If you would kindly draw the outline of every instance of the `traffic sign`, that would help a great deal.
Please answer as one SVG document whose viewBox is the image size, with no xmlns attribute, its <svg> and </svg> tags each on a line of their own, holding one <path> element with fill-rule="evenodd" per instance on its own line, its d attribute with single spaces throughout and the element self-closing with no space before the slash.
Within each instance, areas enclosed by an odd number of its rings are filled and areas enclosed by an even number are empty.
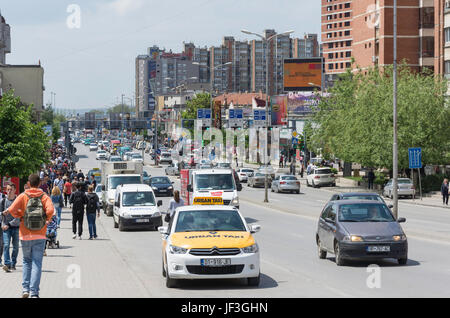
<svg viewBox="0 0 450 318">
<path fill-rule="evenodd" d="M 421 148 L 410 148 L 408 149 L 409 159 L 409 168 L 412 169 L 418 169 L 422 168 L 422 152 Z"/>
</svg>

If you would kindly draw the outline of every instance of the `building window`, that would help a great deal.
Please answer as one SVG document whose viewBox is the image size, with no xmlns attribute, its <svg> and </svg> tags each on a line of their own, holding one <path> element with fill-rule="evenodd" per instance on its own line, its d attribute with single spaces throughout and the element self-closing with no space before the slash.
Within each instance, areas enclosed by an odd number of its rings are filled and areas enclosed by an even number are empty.
<svg viewBox="0 0 450 318">
<path fill-rule="evenodd" d="M 329 65 L 328 69 L 331 70 L 335 69 L 334 68 L 334 65 L 333 64 L 329 64 Z"/>
<path fill-rule="evenodd" d="M 445 74 L 450 74 L 450 61 L 445 61 Z"/>
<path fill-rule="evenodd" d="M 450 27 L 446 28 L 445 27 L 444 33 L 445 31 L 445 42 L 450 42 Z"/>
<path fill-rule="evenodd" d="M 422 40 L 422 57 L 434 57 L 434 37 L 423 37 Z"/>
<path fill-rule="evenodd" d="M 434 28 L 434 7 L 427 7 L 423 8 L 420 8 L 420 23 L 419 28 Z"/>
</svg>

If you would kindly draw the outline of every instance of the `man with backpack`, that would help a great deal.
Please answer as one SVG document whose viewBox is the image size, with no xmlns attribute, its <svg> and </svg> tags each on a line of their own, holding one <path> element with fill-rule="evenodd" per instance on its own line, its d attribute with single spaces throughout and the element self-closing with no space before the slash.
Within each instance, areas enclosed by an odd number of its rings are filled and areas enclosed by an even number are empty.
<svg viewBox="0 0 450 318">
<path fill-rule="evenodd" d="M 96 213 L 97 211 L 97 216 L 100 217 L 100 210 L 99 199 L 97 195 L 94 191 L 94 186 L 91 184 L 88 188 L 87 200 L 86 211 L 87 221 L 88 219 L 89 233 L 90 235 L 89 240 L 95 239 L 97 238 L 96 227 L 95 220 L 96 222 Z"/>
<path fill-rule="evenodd" d="M 16 198 L 12 205 L 3 212 L 4 217 L 10 214 L 15 218 L 20 218 L 19 236 L 21 241 L 23 257 L 23 281 L 22 286 L 23 290 L 22 297 L 27 299 L 31 294 L 31 298 L 39 298 L 39 288 L 42 270 L 42 263 L 46 241 L 46 235 L 47 225 L 54 214 L 54 208 L 51 200 L 49 196 L 44 194 L 42 190 L 38 188 L 40 183 L 40 178 L 38 174 L 31 174 L 28 179 L 28 189 Z"/>
<path fill-rule="evenodd" d="M 81 241 L 82 232 L 83 228 L 84 206 L 88 203 L 87 200 L 86 194 L 81 190 L 82 186 L 80 183 L 77 183 L 76 188 L 77 189 L 71 196 L 69 201 L 72 206 L 72 215 L 73 235 L 73 239 L 76 239 L 77 235 L 77 222 L 78 224 L 78 237 Z"/>
</svg>

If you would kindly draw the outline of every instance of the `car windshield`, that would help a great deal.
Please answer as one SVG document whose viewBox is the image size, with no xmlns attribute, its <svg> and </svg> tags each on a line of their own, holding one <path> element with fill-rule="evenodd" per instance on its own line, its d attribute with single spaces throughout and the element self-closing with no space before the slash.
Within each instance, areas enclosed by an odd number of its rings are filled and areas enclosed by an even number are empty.
<svg viewBox="0 0 450 318">
<path fill-rule="evenodd" d="M 232 166 L 228 163 L 219 163 L 219 165 L 217 166 L 222 167 L 226 167 L 227 168 Z"/>
<path fill-rule="evenodd" d="M 136 154 L 131 157 L 134 159 L 142 159 L 142 156 L 140 154 Z"/>
<path fill-rule="evenodd" d="M 119 157 L 111 157 L 110 160 L 112 162 L 121 161 L 121 158 Z"/>
<path fill-rule="evenodd" d="M 123 184 L 141 184 L 141 180 L 139 176 L 119 176 L 115 177 L 112 177 L 110 178 L 109 189 L 116 189 L 117 186 Z"/>
<path fill-rule="evenodd" d="M 195 175 L 195 182 L 197 190 L 235 190 L 234 180 L 232 174 L 231 173 L 227 174 L 199 174 Z"/>
<path fill-rule="evenodd" d="M 98 153 L 99 154 L 103 154 L 107 152 L 103 150 L 99 150 Z"/>
<path fill-rule="evenodd" d="M 210 210 L 205 210 L 203 211 L 184 211 L 179 213 L 175 232 L 183 232 L 206 231 L 246 231 L 245 226 L 238 212 L 236 211 Z"/>
<path fill-rule="evenodd" d="M 156 177 L 151 179 L 151 184 L 171 184 L 170 180 L 166 177 Z"/>
<path fill-rule="evenodd" d="M 392 215 L 388 209 L 385 204 L 371 204 L 365 203 L 363 204 L 348 204 L 340 205 L 339 212 L 339 222 L 391 222 L 395 221 Z"/>
<path fill-rule="evenodd" d="M 123 193 L 123 200 L 122 204 L 124 207 L 133 206 L 154 206 L 155 204 L 155 199 L 153 194 L 154 193 L 146 191 L 148 192 L 127 192 Z"/>
<path fill-rule="evenodd" d="M 285 180 L 289 180 L 287 181 L 292 180 L 296 180 L 298 179 L 294 176 L 285 176 L 280 179 Z"/>
<path fill-rule="evenodd" d="M 102 192 L 102 185 L 100 184 L 98 184 L 95 190 L 95 192 L 98 192 L 96 193 L 101 192 Z"/>
<path fill-rule="evenodd" d="M 253 170 L 247 169 L 241 169 L 241 172 L 245 172 L 246 173 L 251 172 L 249 173 L 253 172 Z"/>
<path fill-rule="evenodd" d="M 372 195 L 353 195 L 349 196 L 344 196 L 343 195 L 342 200 L 371 200 L 378 201 L 384 203 L 381 197 L 380 196 Z"/>
<path fill-rule="evenodd" d="M 332 174 L 332 173 L 331 169 L 319 169 L 321 170 L 316 170 L 315 173 L 318 174 Z"/>
<path fill-rule="evenodd" d="M 261 173 L 257 173 L 256 172 L 255 177 L 262 177 L 266 175 Z"/>
<path fill-rule="evenodd" d="M 398 182 L 398 184 L 412 184 L 412 181 L 409 179 L 399 179 Z"/>
</svg>

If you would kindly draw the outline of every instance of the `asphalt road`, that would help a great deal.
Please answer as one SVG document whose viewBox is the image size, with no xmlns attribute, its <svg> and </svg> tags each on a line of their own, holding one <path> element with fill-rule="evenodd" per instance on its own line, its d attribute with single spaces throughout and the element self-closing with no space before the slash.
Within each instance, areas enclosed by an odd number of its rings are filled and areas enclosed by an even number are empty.
<svg viewBox="0 0 450 318">
<path fill-rule="evenodd" d="M 248 287 L 245 280 L 197 281 L 185 281 L 176 289 L 167 289 L 161 273 L 161 235 L 154 231 L 138 231 L 120 232 L 114 228 L 112 218 L 102 217 L 98 220 L 117 251 L 145 288 L 148 295 L 156 297 L 192 297 L 196 298 L 213 297 L 450 297 L 450 291 L 450 225 L 450 214 L 448 209 L 410 205 L 405 201 L 400 202 L 399 215 L 408 220 L 402 225 L 408 237 L 409 249 L 409 259 L 406 266 L 399 266 L 395 260 L 390 260 L 375 262 L 350 262 L 348 266 L 337 267 L 334 261 L 334 256 L 330 255 L 324 261 L 318 258 L 314 239 L 317 225 L 317 219 L 323 207 L 332 195 L 326 188 L 316 189 L 302 187 L 301 194 L 282 194 L 269 192 L 269 203 L 263 203 L 265 189 L 253 189 L 244 184 L 240 197 L 240 210 L 249 223 L 261 224 L 262 230 L 254 235 L 260 247 L 262 280 L 259 287 Z M 95 160 L 95 152 L 89 152 L 88 148 L 78 143 L 77 147 L 80 160 L 76 167 L 86 172 L 94 167 L 100 167 L 100 162 Z M 372 264 L 379 266 L 380 288 L 370 288 L 366 281 L 370 282 L 374 274 L 367 267 Z M 152 176 L 164 175 L 164 168 L 153 168 L 146 166 L 145 170 Z M 162 212 L 167 209 L 170 198 L 164 196 L 163 201 Z M 176 190 L 180 187 L 179 179 L 171 176 Z"/>
</svg>

